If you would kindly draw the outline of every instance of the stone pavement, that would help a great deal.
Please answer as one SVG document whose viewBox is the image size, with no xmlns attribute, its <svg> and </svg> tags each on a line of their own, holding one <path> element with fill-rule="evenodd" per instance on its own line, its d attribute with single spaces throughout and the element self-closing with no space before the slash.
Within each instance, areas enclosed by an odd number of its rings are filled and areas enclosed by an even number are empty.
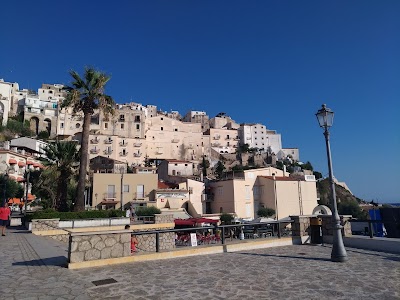
<svg viewBox="0 0 400 300">
<path fill-rule="evenodd" d="M 400 255 L 347 248 L 349 261 L 345 263 L 334 263 L 329 260 L 331 250 L 329 246 L 289 246 L 248 251 L 127 264 L 79 270 L 69 270 L 61 266 L 66 262 L 66 246 L 60 243 L 43 237 L 35 236 L 22 230 L 11 230 L 6 237 L 0 237 L 0 299 L 163 299 L 211 299 L 302 299 L 400 299 Z M 115 283 L 95 286 L 93 280 L 115 279 Z"/>
</svg>

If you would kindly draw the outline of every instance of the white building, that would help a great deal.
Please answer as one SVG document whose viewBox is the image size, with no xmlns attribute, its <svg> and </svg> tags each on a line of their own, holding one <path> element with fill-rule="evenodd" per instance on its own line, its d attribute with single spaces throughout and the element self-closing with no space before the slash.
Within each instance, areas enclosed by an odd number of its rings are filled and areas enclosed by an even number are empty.
<svg viewBox="0 0 400 300">
<path fill-rule="evenodd" d="M 282 148 L 281 135 L 277 134 L 275 130 L 270 130 L 264 125 L 256 123 L 258 124 L 241 124 L 238 130 L 241 145 L 248 144 L 250 148 L 254 148 L 263 149 L 264 151 L 271 150 L 271 152 L 277 154 Z"/>
<path fill-rule="evenodd" d="M 2 124 L 3 126 L 7 124 L 8 119 L 10 115 L 14 115 L 15 114 L 17 109 L 15 103 L 16 97 L 15 99 L 16 94 L 19 89 L 19 87 L 18 83 L 14 83 L 6 82 L 2 79 L 0 79 L 0 117 L 2 120 Z"/>
</svg>

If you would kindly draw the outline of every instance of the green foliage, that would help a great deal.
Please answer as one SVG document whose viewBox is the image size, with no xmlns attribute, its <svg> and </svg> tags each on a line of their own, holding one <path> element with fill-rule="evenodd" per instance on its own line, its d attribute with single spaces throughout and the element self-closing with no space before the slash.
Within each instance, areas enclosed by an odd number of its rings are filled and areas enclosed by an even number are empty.
<svg viewBox="0 0 400 300">
<path fill-rule="evenodd" d="M 46 210 L 34 212 L 33 214 L 28 215 L 28 220 L 30 221 L 33 219 L 49 219 L 58 218 L 61 220 L 88 219 L 99 218 L 125 217 L 125 212 L 118 210 L 95 210 L 91 211 L 71 212 L 59 212 L 52 209 L 46 209 Z"/>
<path fill-rule="evenodd" d="M 7 122 L 7 125 L 3 127 L 3 126 L 0 127 L 0 131 L 5 133 L 7 139 L 11 139 L 15 137 L 15 135 L 22 136 L 32 136 L 33 134 L 29 127 L 29 124 L 27 125 L 20 121 L 15 119 L 10 118 Z"/>
<path fill-rule="evenodd" d="M 49 134 L 48 131 L 41 131 L 40 133 L 39 131 L 38 138 L 41 139 L 45 140 L 49 138 Z"/>
<path fill-rule="evenodd" d="M 316 171 L 314 171 L 313 174 L 315 176 L 316 180 L 323 178 L 322 174 L 320 172 Z"/>
<path fill-rule="evenodd" d="M 6 199 L 13 198 L 22 198 L 24 195 L 24 188 L 19 184 L 15 181 L 9 178 L 6 179 L 5 177 L 2 173 L 0 176 L 0 186 L 1 188 L 0 199 L 3 200 L 4 192 L 4 185 L 6 181 Z"/>
<path fill-rule="evenodd" d="M 139 216 L 154 216 L 156 214 L 160 214 L 161 212 L 161 210 L 154 206 L 149 206 L 147 207 L 138 207 L 135 212 L 136 215 Z"/>
<path fill-rule="evenodd" d="M 215 174 L 218 179 L 221 179 L 223 175 L 225 168 L 224 164 L 220 161 L 219 160 L 215 168 Z"/>
<path fill-rule="evenodd" d="M 258 216 L 263 217 L 270 217 L 274 215 L 275 214 L 275 210 L 270 208 L 268 208 L 262 207 L 258 209 L 257 214 Z"/>
<path fill-rule="evenodd" d="M 301 168 L 304 170 L 309 170 L 313 171 L 313 167 L 309 161 L 307 161 L 307 162 L 301 165 Z"/>
<path fill-rule="evenodd" d="M 210 166 L 210 162 L 204 158 L 206 157 L 204 156 L 203 156 L 201 165 L 203 176 L 206 177 L 207 175 L 207 170 Z"/>
<path fill-rule="evenodd" d="M 226 213 L 222 213 L 220 217 L 220 221 L 225 225 L 231 224 L 232 220 L 233 222 L 234 217 L 230 214 Z"/>
<path fill-rule="evenodd" d="M 351 215 L 355 218 L 360 219 L 367 219 L 368 217 L 368 213 L 362 210 L 357 202 L 352 200 L 350 200 L 345 201 L 341 201 L 338 205 L 338 211 L 340 215 Z"/>
<path fill-rule="evenodd" d="M 249 151 L 249 144 L 245 143 L 247 144 L 240 145 L 238 149 L 239 149 L 239 152 L 244 153 L 250 152 Z"/>
</svg>

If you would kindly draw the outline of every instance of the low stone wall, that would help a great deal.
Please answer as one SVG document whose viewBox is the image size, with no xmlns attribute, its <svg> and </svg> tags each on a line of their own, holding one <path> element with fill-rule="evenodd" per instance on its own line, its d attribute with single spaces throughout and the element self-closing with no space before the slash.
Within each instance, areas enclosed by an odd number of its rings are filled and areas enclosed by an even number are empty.
<svg viewBox="0 0 400 300">
<path fill-rule="evenodd" d="M 126 230 L 123 231 L 107 232 L 84 234 L 76 233 L 78 234 L 71 233 L 69 238 L 68 259 L 70 263 L 82 262 L 87 261 L 122 257 L 131 256 L 131 247 L 130 243 L 131 239 L 131 232 Z"/>
<path fill-rule="evenodd" d="M 155 217 L 155 222 L 156 224 L 163 223 L 174 223 L 174 216 L 171 214 L 156 214 Z"/>
<path fill-rule="evenodd" d="M 333 234 L 334 228 L 334 224 L 332 220 L 332 216 L 328 215 L 319 215 L 318 217 L 322 219 L 322 235 L 325 236 L 332 236 Z M 343 237 L 345 237 L 352 236 L 351 225 L 352 224 L 348 221 L 353 217 L 350 215 L 340 215 L 340 220 L 343 227 L 342 232 Z"/>
<path fill-rule="evenodd" d="M 144 234 L 142 235 L 136 235 L 136 237 L 138 241 L 137 250 L 140 252 L 155 252 L 156 250 L 156 234 Z M 159 236 L 159 249 L 162 250 L 171 250 L 175 248 L 175 233 L 173 232 L 168 232 L 166 233 L 160 233 Z M 142 230 L 133 230 L 133 235 L 135 232 L 142 231 L 165 230 L 165 229 L 166 228 L 154 228 L 156 229 Z"/>
<path fill-rule="evenodd" d="M 50 235 L 46 236 L 56 240 L 66 244 L 68 244 L 69 240 L 69 234 L 59 234 L 57 235 Z"/>
<path fill-rule="evenodd" d="M 308 236 L 311 234 L 310 221 L 310 216 L 290 216 L 291 218 L 294 222 L 291 224 L 292 228 L 292 235 L 298 237 Z"/>
<path fill-rule="evenodd" d="M 61 219 L 34 219 L 33 221 L 32 219 L 32 224 L 31 231 L 33 232 L 37 231 L 41 231 L 54 230 L 59 228 L 59 220 Z"/>
</svg>

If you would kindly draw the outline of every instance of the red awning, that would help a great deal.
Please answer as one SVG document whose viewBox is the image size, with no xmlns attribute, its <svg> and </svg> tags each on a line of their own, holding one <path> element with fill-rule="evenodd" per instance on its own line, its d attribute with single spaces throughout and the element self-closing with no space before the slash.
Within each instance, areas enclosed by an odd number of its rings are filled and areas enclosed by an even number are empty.
<svg viewBox="0 0 400 300">
<path fill-rule="evenodd" d="M 17 161 L 14 159 L 9 159 L 9 164 L 17 164 Z"/>
<path fill-rule="evenodd" d="M 202 223 L 217 223 L 220 221 L 218 220 L 211 219 L 205 218 L 199 218 L 195 219 L 195 221 L 197 224 Z"/>
<path fill-rule="evenodd" d="M 18 164 L 19 167 L 24 167 L 25 165 L 25 163 L 21 161 L 19 161 Z"/>
<path fill-rule="evenodd" d="M 174 221 L 175 225 L 182 226 L 192 226 L 196 223 L 192 220 L 194 219 L 175 219 Z"/>
<path fill-rule="evenodd" d="M 32 165 L 35 164 L 31 161 L 27 161 L 27 165 Z"/>
<path fill-rule="evenodd" d="M 18 177 L 17 180 L 17 182 L 25 182 L 25 179 L 20 177 Z"/>
<path fill-rule="evenodd" d="M 120 202 L 119 201 L 111 200 L 103 200 L 99 203 L 102 205 L 112 204 L 116 204 Z"/>
<path fill-rule="evenodd" d="M 34 164 L 33 162 L 33 167 L 40 167 L 40 164 L 35 162 Z"/>
</svg>

